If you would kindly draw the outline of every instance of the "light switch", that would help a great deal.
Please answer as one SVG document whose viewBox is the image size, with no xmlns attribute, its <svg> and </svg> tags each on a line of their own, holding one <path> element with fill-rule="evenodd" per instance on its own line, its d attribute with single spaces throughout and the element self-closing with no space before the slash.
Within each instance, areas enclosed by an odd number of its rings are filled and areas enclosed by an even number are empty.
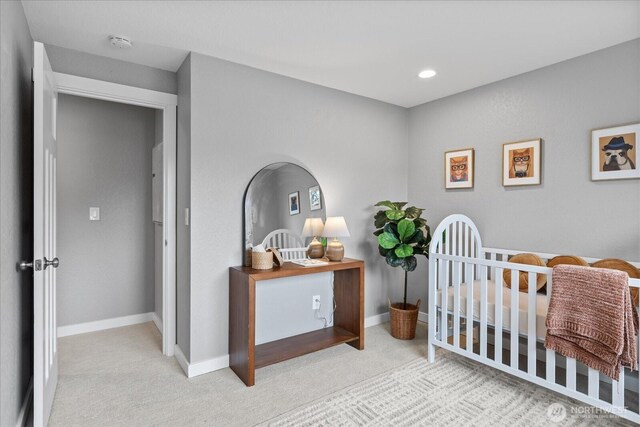
<svg viewBox="0 0 640 427">
<path fill-rule="evenodd" d="M 98 207 L 90 207 L 90 220 L 93 221 L 99 221 L 100 219 L 100 208 Z"/>
</svg>

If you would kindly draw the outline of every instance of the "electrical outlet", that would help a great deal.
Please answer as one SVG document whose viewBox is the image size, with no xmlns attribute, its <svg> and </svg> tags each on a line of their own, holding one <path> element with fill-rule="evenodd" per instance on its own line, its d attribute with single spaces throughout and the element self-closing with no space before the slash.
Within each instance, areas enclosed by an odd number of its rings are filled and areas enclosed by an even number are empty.
<svg viewBox="0 0 640 427">
<path fill-rule="evenodd" d="M 313 310 L 317 310 L 320 309 L 320 295 L 315 295 L 314 297 L 313 295 L 312 308 Z"/>
</svg>

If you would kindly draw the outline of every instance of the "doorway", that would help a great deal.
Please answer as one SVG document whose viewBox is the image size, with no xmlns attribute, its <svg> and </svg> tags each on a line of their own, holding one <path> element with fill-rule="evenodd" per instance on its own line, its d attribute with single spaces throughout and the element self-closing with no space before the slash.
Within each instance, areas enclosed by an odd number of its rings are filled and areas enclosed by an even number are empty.
<svg viewBox="0 0 640 427">
<path fill-rule="evenodd" d="M 94 158 L 96 166 L 86 165 L 88 175 L 96 192 L 113 193 L 107 207 L 92 202 L 89 206 L 78 206 L 76 210 L 84 216 L 83 225 L 105 227 L 109 216 L 113 217 L 121 210 L 119 218 L 110 230 L 103 230 L 101 243 L 91 243 L 97 245 L 108 246 L 113 257 L 121 256 L 115 248 L 130 243 L 131 234 L 126 231 L 130 221 L 139 221 L 139 225 L 146 230 L 145 236 L 132 246 L 130 255 L 138 261 L 129 264 L 129 272 L 144 278 L 146 289 L 127 295 L 128 286 L 121 283 L 110 293 L 106 290 L 93 292 L 101 297 L 95 309 L 112 321 L 106 327 L 116 327 L 153 319 L 162 334 L 162 353 L 173 357 L 176 340 L 175 292 L 176 198 L 176 95 L 164 93 L 54 72 L 59 94 L 77 108 L 97 102 L 107 105 L 107 110 L 116 108 L 127 109 L 143 116 L 151 114 L 153 126 L 141 150 L 130 152 L 126 146 L 112 147 L 114 152 L 104 151 L 98 157 L 110 157 L 121 162 L 120 166 L 130 171 L 131 177 L 138 176 L 137 185 L 145 187 L 144 203 L 124 203 L 129 198 L 135 198 L 126 186 L 127 179 L 118 178 L 116 165 L 109 166 L 105 159 Z M 108 284 L 110 280 L 121 281 L 109 267 L 109 250 L 100 253 L 108 258 L 94 256 L 100 252 L 89 247 L 83 248 L 84 256 L 95 271 L 84 271 L 81 278 L 99 289 L 99 282 Z M 135 157 L 144 154 L 143 167 L 138 161 L 139 172 L 132 163 Z M 110 123 L 111 129 L 120 132 L 126 129 L 123 123 Z M 121 316 L 114 316 L 106 313 L 126 313 L 125 308 L 140 313 Z M 152 311 L 135 309 L 135 304 L 153 307 Z M 111 185 L 121 181 L 119 185 L 109 186 L 108 180 L 91 174 L 112 178 Z M 145 255 L 140 257 L 135 248 L 144 248 Z M 143 268 L 131 268 L 135 263 L 144 263 Z M 79 146 L 84 148 L 93 144 L 86 143 Z M 98 330 L 107 328 L 96 324 Z M 100 144 L 93 141 L 94 148 Z M 152 160 L 156 160 L 155 169 Z"/>
</svg>

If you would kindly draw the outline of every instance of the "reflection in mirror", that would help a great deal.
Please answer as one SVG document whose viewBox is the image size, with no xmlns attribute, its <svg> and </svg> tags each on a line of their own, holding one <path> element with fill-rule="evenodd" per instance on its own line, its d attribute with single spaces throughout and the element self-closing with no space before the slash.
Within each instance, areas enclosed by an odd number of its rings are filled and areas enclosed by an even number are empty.
<svg viewBox="0 0 640 427">
<path fill-rule="evenodd" d="M 323 222 L 326 220 L 324 195 L 318 182 L 306 169 L 291 163 L 275 163 L 265 167 L 256 174 L 249 184 L 245 193 L 244 208 L 245 215 L 244 220 L 245 246 L 244 257 L 246 262 L 247 250 L 264 242 L 271 246 L 282 248 L 306 248 L 313 237 L 303 237 L 302 233 L 306 218 L 321 218 Z M 299 258 L 300 254 L 292 255 L 292 258 Z M 268 236 L 269 243 L 265 241 Z"/>
</svg>

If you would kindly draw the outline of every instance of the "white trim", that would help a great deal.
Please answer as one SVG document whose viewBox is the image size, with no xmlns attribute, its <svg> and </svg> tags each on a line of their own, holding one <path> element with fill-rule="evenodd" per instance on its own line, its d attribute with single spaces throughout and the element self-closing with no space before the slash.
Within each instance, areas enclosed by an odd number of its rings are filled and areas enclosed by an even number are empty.
<svg viewBox="0 0 640 427">
<path fill-rule="evenodd" d="M 176 160 L 177 154 L 176 127 L 177 95 L 81 77 L 67 74 L 54 73 L 59 93 L 147 107 L 162 110 L 163 114 L 163 146 L 164 192 L 163 249 L 163 299 L 162 346 L 164 355 L 173 356 L 176 339 L 176 208 Z"/>
<path fill-rule="evenodd" d="M 153 317 L 154 313 L 145 313 L 107 319 L 71 325 L 61 326 L 57 327 L 57 334 L 58 338 L 75 335 L 93 332 L 120 327 L 133 325 L 153 321 Z"/>
<path fill-rule="evenodd" d="M 72 95 L 85 97 L 154 108 L 159 108 L 171 105 L 177 105 L 177 95 L 103 81 L 66 74 L 54 72 L 59 92 Z"/>
<path fill-rule="evenodd" d="M 159 316 L 154 312 L 152 312 L 152 320 L 156 327 L 162 335 L 163 327 L 163 323 Z"/>
<path fill-rule="evenodd" d="M 174 355 L 178 363 L 184 372 L 187 377 L 189 377 L 189 363 L 186 358 L 184 354 L 178 345 L 176 344 L 174 348 Z"/>
<path fill-rule="evenodd" d="M 418 317 L 418 321 L 425 323 L 425 324 L 428 323 L 428 313 L 420 311 L 419 310 Z"/>
<path fill-rule="evenodd" d="M 189 379 L 190 378 L 201 375 L 229 367 L 229 356 L 227 355 L 215 358 L 205 360 L 205 361 L 190 364 L 177 344 L 175 347 L 175 356 L 179 364 Z"/>
<path fill-rule="evenodd" d="M 16 427 L 24 427 L 28 420 L 32 402 L 33 396 L 33 378 L 32 376 L 26 393 L 22 403 L 20 411 L 17 418 Z"/>
<path fill-rule="evenodd" d="M 386 312 L 384 313 L 372 316 L 366 317 L 365 320 L 364 324 L 365 328 L 366 328 L 384 323 L 389 321 L 389 314 L 390 313 Z"/>
</svg>

